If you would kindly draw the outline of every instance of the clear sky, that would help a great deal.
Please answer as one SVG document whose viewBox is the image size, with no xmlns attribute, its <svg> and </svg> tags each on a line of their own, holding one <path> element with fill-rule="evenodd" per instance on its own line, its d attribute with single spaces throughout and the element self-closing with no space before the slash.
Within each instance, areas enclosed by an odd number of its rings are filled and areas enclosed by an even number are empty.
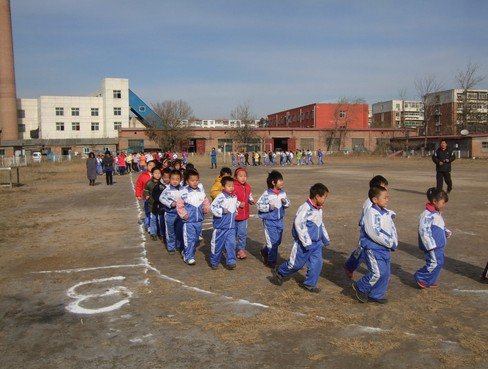
<svg viewBox="0 0 488 369">
<path fill-rule="evenodd" d="M 248 102 L 258 116 L 313 102 L 332 102 L 342 97 L 363 97 L 370 103 L 398 97 L 400 89 L 406 89 L 408 97 L 415 98 L 414 80 L 429 74 L 437 75 L 447 89 L 455 87 L 454 74 L 471 62 L 479 64 L 483 75 L 488 75 L 488 0 L 365 1 L 249 0 L 234 1 L 188 0 L 162 1 L 134 0 L 11 0 L 14 39 L 17 91 L 19 97 L 37 97 L 41 95 L 86 95 L 96 90 L 103 77 L 130 78 L 130 88 L 148 103 L 172 99 L 183 99 L 191 105 L 196 116 L 207 119 L 228 117 L 232 109 L 239 103 Z M 488 88 L 486 79 L 479 87 Z"/>
</svg>

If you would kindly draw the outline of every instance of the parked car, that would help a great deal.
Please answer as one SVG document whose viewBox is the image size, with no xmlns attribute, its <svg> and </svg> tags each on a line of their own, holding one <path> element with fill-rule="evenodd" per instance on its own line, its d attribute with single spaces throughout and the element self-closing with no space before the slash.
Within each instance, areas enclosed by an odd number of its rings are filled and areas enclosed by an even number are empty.
<svg viewBox="0 0 488 369">
<path fill-rule="evenodd" d="M 33 152 L 32 154 L 32 158 L 34 162 L 41 162 L 42 158 L 42 156 L 41 152 Z"/>
</svg>

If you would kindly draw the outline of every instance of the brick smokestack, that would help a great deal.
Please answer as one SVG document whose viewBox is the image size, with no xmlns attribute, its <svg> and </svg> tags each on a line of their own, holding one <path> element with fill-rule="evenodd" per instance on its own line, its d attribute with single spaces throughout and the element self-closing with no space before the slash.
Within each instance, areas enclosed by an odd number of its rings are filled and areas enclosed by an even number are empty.
<svg viewBox="0 0 488 369">
<path fill-rule="evenodd" d="M 2 141 L 11 141 L 18 140 L 17 110 L 16 91 L 12 32 L 12 28 L 10 6 L 10 0 L 0 0 L 0 127 L 2 131 L 0 136 Z"/>
</svg>

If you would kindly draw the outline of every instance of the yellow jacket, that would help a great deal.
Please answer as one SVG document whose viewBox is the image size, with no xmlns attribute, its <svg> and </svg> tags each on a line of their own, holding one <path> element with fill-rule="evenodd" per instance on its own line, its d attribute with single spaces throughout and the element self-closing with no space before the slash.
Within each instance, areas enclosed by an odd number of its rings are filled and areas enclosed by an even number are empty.
<svg viewBox="0 0 488 369">
<path fill-rule="evenodd" d="M 210 196 L 212 200 L 213 201 L 222 191 L 223 187 L 221 184 L 221 178 L 220 176 L 216 176 L 214 184 L 211 187 L 210 192 Z"/>
</svg>

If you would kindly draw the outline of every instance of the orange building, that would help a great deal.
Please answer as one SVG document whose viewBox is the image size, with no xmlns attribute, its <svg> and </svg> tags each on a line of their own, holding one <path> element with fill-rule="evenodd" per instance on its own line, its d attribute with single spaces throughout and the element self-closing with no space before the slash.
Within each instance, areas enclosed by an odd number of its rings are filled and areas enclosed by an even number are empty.
<svg viewBox="0 0 488 369">
<path fill-rule="evenodd" d="M 368 104 L 322 103 L 315 103 L 271 114 L 268 115 L 268 127 L 291 128 L 314 128 L 333 129 L 337 128 L 358 129 L 363 129 L 368 128 Z"/>
</svg>

